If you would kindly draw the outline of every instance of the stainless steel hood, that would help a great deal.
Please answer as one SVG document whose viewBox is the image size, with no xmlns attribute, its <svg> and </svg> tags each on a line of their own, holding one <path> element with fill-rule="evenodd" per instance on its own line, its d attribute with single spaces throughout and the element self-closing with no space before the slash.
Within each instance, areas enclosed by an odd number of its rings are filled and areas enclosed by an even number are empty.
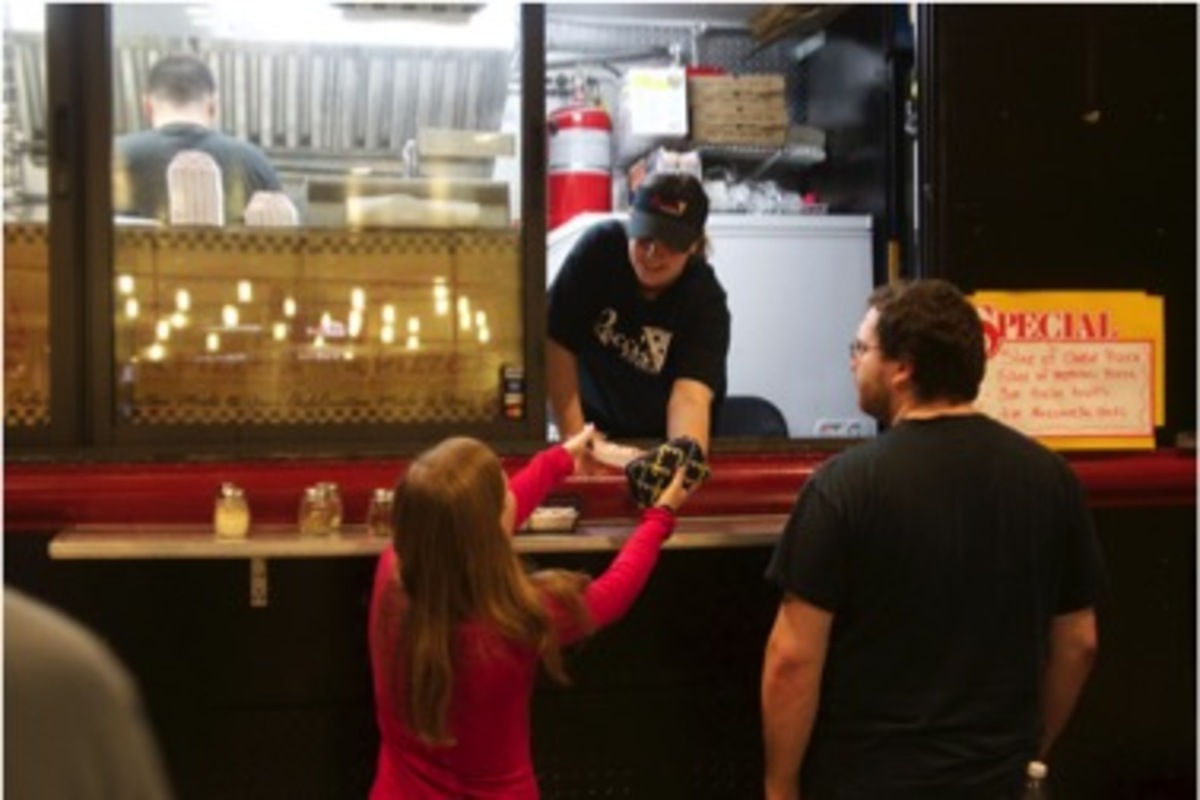
<svg viewBox="0 0 1200 800">
<path fill-rule="evenodd" d="M 480 130 L 499 130 L 515 54 L 496 50 L 369 47 L 365 46 L 266 44 L 259 42 L 222 41 L 202 44 L 199 53 L 212 67 L 219 86 L 219 126 L 225 131 L 254 142 L 282 161 L 358 158 L 398 159 L 403 145 L 423 127 Z M 36 151 L 45 138 L 44 54 L 42 37 L 8 32 L 12 68 L 5 70 L 18 141 Z M 190 50 L 188 39 L 140 37 L 117 45 L 113 54 L 113 134 L 146 128 L 140 101 L 151 65 L 163 54 Z"/>
</svg>

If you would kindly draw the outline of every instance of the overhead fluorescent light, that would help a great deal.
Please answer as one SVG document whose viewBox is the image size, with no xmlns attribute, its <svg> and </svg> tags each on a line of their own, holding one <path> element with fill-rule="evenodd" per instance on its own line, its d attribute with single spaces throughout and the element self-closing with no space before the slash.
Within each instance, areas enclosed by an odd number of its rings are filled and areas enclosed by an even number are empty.
<svg viewBox="0 0 1200 800">
<path fill-rule="evenodd" d="M 468 22 L 472 16 L 484 8 L 485 3 L 333 3 L 335 7 L 341 10 L 343 17 L 350 21 L 369 21 L 392 20 L 422 21 L 449 24 L 460 24 Z"/>
</svg>

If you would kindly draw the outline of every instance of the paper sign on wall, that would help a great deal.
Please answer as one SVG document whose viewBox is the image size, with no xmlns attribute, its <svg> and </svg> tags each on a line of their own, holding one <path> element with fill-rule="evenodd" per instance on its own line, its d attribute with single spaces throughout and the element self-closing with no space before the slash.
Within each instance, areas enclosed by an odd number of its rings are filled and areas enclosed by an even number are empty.
<svg viewBox="0 0 1200 800">
<path fill-rule="evenodd" d="M 1155 427 L 1165 422 L 1162 298 L 1136 292 L 979 292 L 971 297 L 983 321 L 988 350 L 987 370 L 976 405 L 984 412 L 1058 449 L 1153 449 Z"/>
</svg>

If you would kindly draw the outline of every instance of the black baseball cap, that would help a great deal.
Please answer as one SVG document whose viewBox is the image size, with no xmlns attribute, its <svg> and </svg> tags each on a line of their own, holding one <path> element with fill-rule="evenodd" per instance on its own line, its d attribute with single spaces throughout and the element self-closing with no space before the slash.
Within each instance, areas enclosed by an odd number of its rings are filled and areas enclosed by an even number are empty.
<svg viewBox="0 0 1200 800">
<path fill-rule="evenodd" d="M 660 241 L 676 251 L 686 251 L 703 236 L 709 205 L 707 196 L 699 180 L 688 172 L 658 172 L 650 176 L 637 191 L 634 197 L 626 231 L 632 239 L 652 239 Z"/>
</svg>

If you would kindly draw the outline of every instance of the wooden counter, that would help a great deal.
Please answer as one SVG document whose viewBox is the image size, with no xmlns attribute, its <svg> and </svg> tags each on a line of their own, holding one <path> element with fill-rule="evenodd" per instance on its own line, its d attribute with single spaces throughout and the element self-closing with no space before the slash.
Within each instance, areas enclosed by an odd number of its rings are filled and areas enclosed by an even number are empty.
<svg viewBox="0 0 1200 800">
<path fill-rule="evenodd" d="M 293 525 L 265 525 L 253 527 L 248 538 L 240 540 L 217 539 L 208 525 L 168 525 L 103 524 L 70 526 L 50 540 L 50 558 L 62 560 L 107 559 L 273 559 L 361 557 L 377 555 L 390 541 L 385 538 L 368 536 L 363 526 L 350 526 L 338 535 L 322 537 L 300 536 Z M 694 549 L 757 546 L 774 543 L 787 519 L 784 515 L 741 516 L 680 518 L 675 534 L 664 545 L 669 549 Z M 633 528 L 629 520 L 602 520 L 579 525 L 575 531 L 558 533 L 519 533 L 515 539 L 516 550 L 523 553 L 606 552 L 617 550 Z"/>
</svg>

